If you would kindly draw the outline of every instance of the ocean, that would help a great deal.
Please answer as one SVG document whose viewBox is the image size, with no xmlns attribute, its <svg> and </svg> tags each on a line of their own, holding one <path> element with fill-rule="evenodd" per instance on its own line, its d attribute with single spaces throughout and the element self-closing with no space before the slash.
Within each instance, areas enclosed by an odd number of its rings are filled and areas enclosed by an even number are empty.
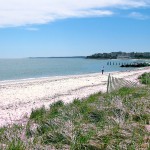
<svg viewBox="0 0 150 150">
<path fill-rule="evenodd" d="M 25 58 L 21 59 L 0 59 L 0 81 L 7 80 L 25 79 L 30 78 L 46 77 L 53 76 L 75 75 L 80 74 L 96 73 L 101 72 L 103 65 L 104 67 L 104 73 L 107 72 L 118 71 L 131 70 L 135 68 L 122 68 L 118 65 L 124 63 L 131 63 L 137 61 L 132 59 L 126 60 L 98 60 L 94 59 L 76 58 Z M 111 66 L 110 64 L 111 61 Z"/>
</svg>

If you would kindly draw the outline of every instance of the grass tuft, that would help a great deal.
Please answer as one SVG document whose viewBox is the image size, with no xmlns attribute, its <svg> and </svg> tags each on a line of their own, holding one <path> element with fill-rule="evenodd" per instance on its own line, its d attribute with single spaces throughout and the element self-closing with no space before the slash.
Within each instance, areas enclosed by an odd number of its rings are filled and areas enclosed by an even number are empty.
<svg viewBox="0 0 150 150">
<path fill-rule="evenodd" d="M 43 107 L 35 110 L 32 110 L 32 112 L 30 116 L 30 119 L 32 119 L 36 121 L 41 121 L 46 113 L 46 110 L 44 106 Z"/>
<path fill-rule="evenodd" d="M 142 84 L 150 85 L 150 73 L 146 73 L 142 74 L 139 78 Z"/>
<path fill-rule="evenodd" d="M 16 140 L 12 140 L 8 145 L 9 146 L 5 149 L 8 150 L 26 150 L 26 148 L 24 144 L 21 140 L 17 140 L 16 142 Z"/>
</svg>

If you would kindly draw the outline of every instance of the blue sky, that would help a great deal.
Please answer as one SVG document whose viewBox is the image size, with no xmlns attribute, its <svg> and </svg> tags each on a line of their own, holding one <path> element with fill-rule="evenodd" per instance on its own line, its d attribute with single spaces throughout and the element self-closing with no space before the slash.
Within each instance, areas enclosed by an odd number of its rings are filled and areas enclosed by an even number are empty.
<svg viewBox="0 0 150 150">
<path fill-rule="evenodd" d="M 113 0 L 115 1 L 107 0 L 88 0 L 84 2 L 77 0 L 71 0 L 68 2 L 65 0 L 56 0 L 56 2 L 49 0 L 31 0 L 33 1 L 25 0 L 7 0 L 4 2 L 0 1 L 0 58 L 13 58 L 49 56 L 85 56 L 100 52 L 110 52 L 114 51 L 139 52 L 146 51 L 144 52 L 150 52 L 150 0 L 139 0 L 138 2 L 134 0 Z"/>
</svg>

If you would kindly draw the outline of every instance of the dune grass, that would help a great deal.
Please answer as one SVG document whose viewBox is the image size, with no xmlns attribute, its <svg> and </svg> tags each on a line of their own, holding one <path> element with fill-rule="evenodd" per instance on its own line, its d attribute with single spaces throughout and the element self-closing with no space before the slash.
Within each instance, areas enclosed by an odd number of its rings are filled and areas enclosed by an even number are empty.
<svg viewBox="0 0 150 150">
<path fill-rule="evenodd" d="M 111 150 L 134 150 L 141 149 L 146 150 L 150 149 L 150 133 L 146 130 L 145 126 L 150 124 L 150 86 L 144 86 L 146 87 L 128 88 L 124 87 L 118 90 L 108 94 L 97 93 L 85 99 L 81 100 L 76 99 L 71 104 L 64 104 L 61 100 L 53 104 L 47 109 L 43 106 L 42 108 L 32 111 L 31 115 L 27 124 L 23 126 L 15 125 L 11 127 L 4 127 L 0 129 L 0 149 L 13 150 L 26 150 L 31 149 L 42 150 L 59 149 L 82 150 L 104 150 L 102 149 Z"/>
<path fill-rule="evenodd" d="M 142 84 L 145 84 L 150 85 L 150 73 L 145 73 L 143 74 L 139 77 L 139 78 Z"/>
</svg>

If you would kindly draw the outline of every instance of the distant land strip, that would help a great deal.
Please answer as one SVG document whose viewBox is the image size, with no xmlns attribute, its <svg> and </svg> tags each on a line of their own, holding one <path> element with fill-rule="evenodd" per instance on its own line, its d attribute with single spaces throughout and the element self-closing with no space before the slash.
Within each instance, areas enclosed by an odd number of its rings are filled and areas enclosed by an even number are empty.
<svg viewBox="0 0 150 150">
<path fill-rule="evenodd" d="M 29 57 L 30 59 L 39 58 L 39 59 L 44 58 L 86 58 L 86 56 L 68 56 L 64 57 Z"/>
<path fill-rule="evenodd" d="M 129 52 L 131 53 L 124 52 L 120 52 L 122 51 L 118 52 L 104 53 L 98 53 L 85 57 L 88 59 L 150 59 L 150 52 Z"/>
</svg>

